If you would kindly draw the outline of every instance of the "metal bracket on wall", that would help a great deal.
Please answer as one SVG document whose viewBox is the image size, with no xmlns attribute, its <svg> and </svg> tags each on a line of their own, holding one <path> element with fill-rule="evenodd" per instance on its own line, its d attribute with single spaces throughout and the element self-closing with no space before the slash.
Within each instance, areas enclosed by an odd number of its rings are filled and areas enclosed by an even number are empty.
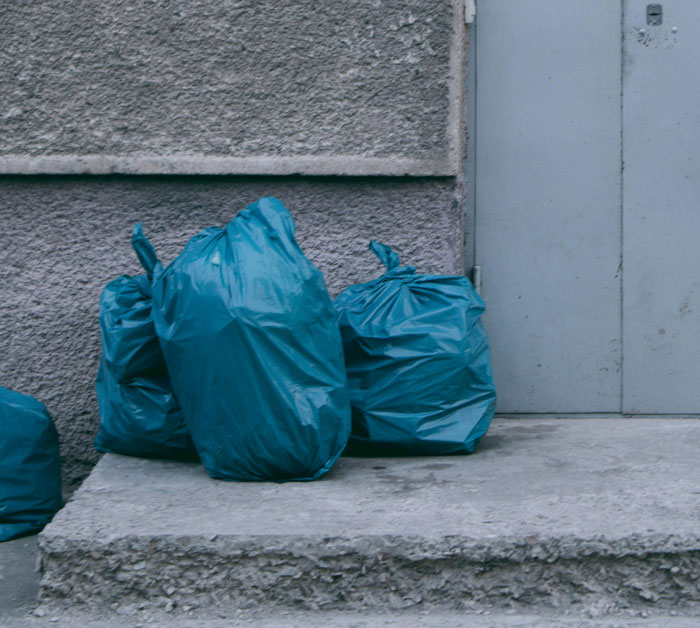
<svg viewBox="0 0 700 628">
<path fill-rule="evenodd" d="M 474 22 L 476 11 L 476 7 L 475 0 L 464 0 L 465 18 L 465 23 L 470 24 Z"/>
<path fill-rule="evenodd" d="M 477 294 L 481 295 L 482 279 L 482 265 L 475 265 L 472 269 L 472 283 Z"/>
<path fill-rule="evenodd" d="M 647 24 L 655 26 L 662 25 L 663 21 L 663 6 L 660 4 L 647 4 Z"/>
</svg>

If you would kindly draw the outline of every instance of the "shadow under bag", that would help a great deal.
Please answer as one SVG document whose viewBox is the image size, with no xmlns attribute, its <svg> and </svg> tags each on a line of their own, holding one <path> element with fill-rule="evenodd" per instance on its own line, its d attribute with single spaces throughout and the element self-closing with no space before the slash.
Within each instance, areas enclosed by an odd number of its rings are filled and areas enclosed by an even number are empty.
<svg viewBox="0 0 700 628">
<path fill-rule="evenodd" d="M 334 300 L 343 340 L 352 412 L 352 435 L 348 452 L 377 455 L 392 454 L 429 455 L 471 453 L 487 430 L 495 412 L 496 398 L 488 340 L 480 318 L 484 310 L 483 302 L 466 277 L 418 274 L 413 267 L 399 266 L 399 256 L 389 247 L 373 241 L 369 247 L 387 267 L 388 272 L 374 281 L 349 287 Z"/>
<path fill-rule="evenodd" d="M 332 305 L 321 273 L 305 256 L 294 237 L 295 224 L 282 202 L 268 196 L 248 206 L 223 228 L 210 228 L 191 239 L 183 251 L 165 270 L 155 269 L 153 288 L 155 322 L 171 378 L 199 456 L 211 477 L 233 480 L 312 480 L 329 470 L 346 445 L 350 430 L 350 412 L 340 335 Z"/>
</svg>

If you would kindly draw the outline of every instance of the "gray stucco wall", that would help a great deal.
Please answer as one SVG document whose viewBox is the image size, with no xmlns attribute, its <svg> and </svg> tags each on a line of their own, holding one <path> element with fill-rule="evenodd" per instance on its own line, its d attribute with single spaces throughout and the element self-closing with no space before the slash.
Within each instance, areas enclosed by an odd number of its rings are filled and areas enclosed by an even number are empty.
<svg viewBox="0 0 700 628">
<path fill-rule="evenodd" d="M 0 0 L 3 19 L 0 69 L 0 384 L 38 397 L 47 404 L 59 428 L 68 491 L 81 480 L 98 457 L 91 444 L 99 421 L 93 383 L 99 359 L 98 298 L 105 283 L 122 273 L 139 272 L 128 242 L 132 225 L 140 220 L 166 262 L 173 258 L 190 237 L 207 226 L 226 223 L 238 209 L 268 193 L 283 199 L 296 218 L 300 243 L 325 274 L 331 293 L 380 273 L 379 264 L 365 248 L 370 237 L 388 242 L 421 271 L 463 272 L 464 197 L 463 182 L 466 32 L 462 0 L 119 0 L 92 4 L 77 0 Z"/>
<path fill-rule="evenodd" d="M 263 195 L 272 194 L 284 201 L 297 220 L 297 237 L 309 257 L 322 269 L 332 295 L 353 283 L 373 278 L 381 272 L 380 264 L 366 248 L 372 237 L 396 247 L 404 261 L 428 272 L 462 273 L 464 192 L 454 178 L 230 177 L 129 177 L 116 176 L 24 177 L 0 177 L 0 385 L 36 396 L 46 404 L 60 429 L 66 489 L 75 488 L 99 456 L 91 446 L 99 420 L 93 383 L 99 360 L 98 298 L 105 283 L 123 273 L 140 273 L 129 243 L 132 224 L 140 220 L 165 263 L 172 259 L 191 236 L 207 226 L 225 224 L 238 210 Z"/>
<path fill-rule="evenodd" d="M 464 33 L 462 0 L 214 0 L 119 0 L 97 3 L 74 0 L 0 0 L 0 13 L 3 17 L 0 72 L 0 173 L 88 173 L 379 174 L 454 175 L 460 170 L 461 138 Z"/>
</svg>

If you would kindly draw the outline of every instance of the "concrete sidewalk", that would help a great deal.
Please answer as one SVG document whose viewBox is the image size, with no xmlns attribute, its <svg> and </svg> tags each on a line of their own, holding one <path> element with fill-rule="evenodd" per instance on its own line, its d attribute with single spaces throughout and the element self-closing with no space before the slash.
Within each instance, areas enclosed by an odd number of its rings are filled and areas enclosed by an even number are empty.
<svg viewBox="0 0 700 628">
<path fill-rule="evenodd" d="M 698 628 L 700 621 L 697 617 L 684 617 L 648 614 L 643 617 L 608 617 L 597 619 L 561 616 L 553 617 L 531 614 L 478 614 L 434 611 L 381 613 L 375 612 L 347 612 L 341 611 L 309 612 L 281 611 L 273 612 L 247 611 L 224 617 L 198 619 L 163 613 L 147 613 L 129 617 L 93 612 L 60 611 L 49 613 L 39 618 L 35 616 L 10 619 L 6 622 L 0 619 L 0 628 Z"/>
<path fill-rule="evenodd" d="M 445 626 L 632 626 L 650 615 L 650 625 L 700 626 L 700 421 L 676 419 L 504 419 L 495 421 L 476 454 L 462 457 L 377 459 L 343 458 L 328 476 L 314 483 L 232 483 L 210 480 L 200 465 L 105 456 L 79 491 L 40 536 L 44 616 L 25 620 L 27 627 L 82 610 L 105 626 L 136 625 L 146 620 L 184 627 L 242 625 L 248 620 L 272 626 L 279 613 L 289 616 L 286 625 L 295 626 L 293 613 L 301 613 L 298 625 L 390 625 L 397 617 L 404 626 L 430 625 L 424 617 L 440 618 Z M 160 620 L 159 613 L 178 620 Z"/>
<path fill-rule="evenodd" d="M 39 575 L 37 569 L 37 557 L 38 551 L 36 534 L 10 541 L 0 543 L 0 620 L 24 617 L 36 608 L 39 585 Z"/>
</svg>

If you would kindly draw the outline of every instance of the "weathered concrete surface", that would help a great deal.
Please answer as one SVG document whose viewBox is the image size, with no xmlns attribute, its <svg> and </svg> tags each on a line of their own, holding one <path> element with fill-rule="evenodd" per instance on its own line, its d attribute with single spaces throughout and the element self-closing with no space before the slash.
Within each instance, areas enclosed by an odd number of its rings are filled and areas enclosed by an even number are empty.
<svg viewBox="0 0 700 628">
<path fill-rule="evenodd" d="M 57 0 L 18 2 L 0 0 L 3 28 L 0 103 L 0 173 L 127 173 L 378 174 L 453 175 L 459 173 L 464 135 L 465 29 L 462 0 L 367 0 L 319 3 L 314 0 L 157 0 L 146 2 L 123 0 L 106 3 Z"/>
<path fill-rule="evenodd" d="M 700 623 L 699 617 L 681 617 L 676 610 L 670 615 L 659 615 L 644 608 L 629 609 L 622 614 L 595 619 L 566 614 L 534 615 L 530 613 L 496 613 L 480 610 L 475 613 L 416 608 L 402 611 L 298 611 L 278 608 L 222 609 L 178 609 L 176 620 L 169 611 L 116 604 L 108 611 L 81 606 L 70 607 L 48 604 L 37 605 L 36 595 L 39 587 L 39 573 L 37 569 L 37 537 L 32 536 L 0 544 L 0 628 L 137 628 L 147 623 L 150 628 L 228 628 L 308 628 L 318 626 L 330 628 L 457 628 L 646 628 L 660 626 L 671 628 L 696 628 Z M 601 609 L 586 609 L 589 616 L 596 617 Z"/>
<path fill-rule="evenodd" d="M 241 208 L 263 195 L 273 194 L 285 202 L 297 221 L 298 239 L 310 258 L 322 269 L 332 294 L 351 284 L 377 276 L 382 267 L 366 247 L 370 237 L 396 246 L 406 261 L 427 272 L 462 273 L 464 195 L 454 179 L 249 177 L 0 177 L 0 347 L 0 385 L 37 396 L 48 408 L 57 423 L 61 439 L 66 489 L 71 490 L 83 479 L 98 457 L 91 446 L 99 420 L 93 384 L 99 360 L 98 298 L 105 284 L 122 273 L 141 273 L 129 243 L 132 224 L 141 220 L 165 262 L 171 260 L 193 234 L 208 226 L 225 224 Z"/>
<path fill-rule="evenodd" d="M 40 618 L 32 616 L 4 621 L 0 618 L 0 628 L 145 628 L 244 628 L 472 628 L 698 628 L 698 618 L 663 615 L 645 615 L 634 617 L 620 617 L 601 619 L 587 619 L 564 616 L 550 617 L 527 614 L 484 614 L 431 612 L 355 613 L 338 611 L 318 612 L 287 612 L 276 609 L 274 613 L 244 612 L 225 614 L 212 618 L 199 619 L 179 616 L 175 619 L 172 615 L 163 613 L 138 612 L 126 616 L 113 613 L 64 612 L 42 608 L 41 612 L 47 612 Z"/>
<path fill-rule="evenodd" d="M 39 582 L 37 566 L 37 535 L 33 535 L 0 543 L 0 621 L 12 617 L 22 617 L 34 609 L 39 588 Z"/>
<path fill-rule="evenodd" d="M 691 420 L 588 420 L 497 420 L 475 455 L 464 457 L 372 459 L 344 458 L 325 479 L 310 484 L 230 483 L 210 480 L 199 465 L 149 461 L 108 455 L 40 537 L 43 571 L 41 594 L 44 601 L 118 606 L 125 612 L 157 607 L 174 610 L 270 607 L 324 609 L 548 609 L 557 613 L 584 612 L 594 616 L 626 609 L 700 614 L 700 422 Z"/>
</svg>

